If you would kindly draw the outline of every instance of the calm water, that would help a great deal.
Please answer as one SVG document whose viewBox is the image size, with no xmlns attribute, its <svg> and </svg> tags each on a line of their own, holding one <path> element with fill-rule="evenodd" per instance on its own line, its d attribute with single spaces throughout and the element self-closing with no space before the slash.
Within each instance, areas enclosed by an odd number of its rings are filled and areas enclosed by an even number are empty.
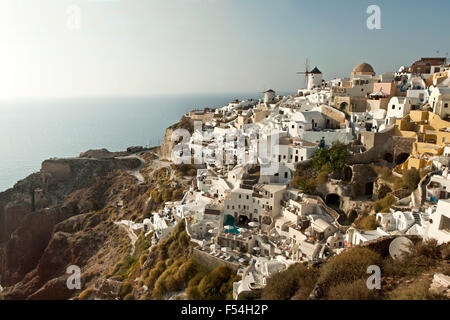
<svg viewBox="0 0 450 320">
<path fill-rule="evenodd" d="M 236 98 L 260 98 L 257 93 L 251 94 L 215 94 L 155 96 L 143 98 L 106 98 L 82 99 L 11 103 L 0 102 L 0 192 L 12 187 L 16 182 L 34 172 L 39 171 L 42 161 L 52 157 L 71 157 L 78 156 L 80 152 L 90 149 L 106 148 L 111 151 L 121 151 L 130 146 L 138 145 L 147 146 L 155 146 L 160 144 L 164 136 L 165 128 L 178 121 L 183 114 L 195 108 L 214 107 L 222 106 Z"/>
</svg>

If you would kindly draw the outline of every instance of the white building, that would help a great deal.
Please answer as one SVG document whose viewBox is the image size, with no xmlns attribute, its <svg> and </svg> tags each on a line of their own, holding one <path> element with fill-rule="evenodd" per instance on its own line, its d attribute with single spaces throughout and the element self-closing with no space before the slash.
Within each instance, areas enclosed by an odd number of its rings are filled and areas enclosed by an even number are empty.
<svg viewBox="0 0 450 320">
<path fill-rule="evenodd" d="M 411 101 L 409 98 L 403 97 L 392 97 L 389 102 L 388 104 L 386 118 L 386 125 L 388 125 L 394 123 L 396 119 L 400 119 L 406 116 L 410 112 L 411 108 Z"/>
<path fill-rule="evenodd" d="M 360 245 L 365 242 L 376 239 L 383 236 L 390 235 L 382 229 L 380 228 L 375 229 L 377 230 L 359 230 L 352 227 L 350 227 L 347 231 L 345 236 L 345 240 L 344 242 L 346 247 L 350 247 L 358 245 Z"/>
<path fill-rule="evenodd" d="M 428 102 L 429 97 L 429 93 L 424 81 L 421 77 L 414 76 L 416 77 L 411 77 L 409 81 L 409 88 L 407 91 L 406 97 L 410 99 L 411 103 L 411 105 L 416 106 L 420 106 Z"/>
<path fill-rule="evenodd" d="M 442 175 L 433 175 L 430 179 L 430 181 L 426 187 L 426 201 L 436 202 L 440 199 L 448 199 L 450 196 L 450 176 L 448 173 L 448 168 L 445 169 Z"/>
<path fill-rule="evenodd" d="M 307 90 L 311 90 L 314 88 L 320 87 L 322 82 L 322 74 L 320 70 L 316 67 L 311 71 L 307 73 Z"/>
<path fill-rule="evenodd" d="M 437 207 L 436 212 L 430 216 L 430 224 L 428 228 L 425 233 L 425 238 L 427 239 L 432 238 L 437 240 L 439 244 L 446 243 L 450 241 L 450 200 L 439 200 Z"/>
<path fill-rule="evenodd" d="M 274 90 L 270 89 L 264 92 L 264 96 L 263 101 L 266 103 L 270 103 L 274 101 L 276 96 L 276 94 Z"/>
<path fill-rule="evenodd" d="M 276 217 L 280 214 L 281 206 L 280 202 L 283 198 L 283 194 L 286 189 L 286 185 L 270 184 L 265 185 L 261 184 L 255 184 L 252 189 L 237 188 L 231 191 L 230 198 L 224 201 L 224 216 L 228 215 L 234 218 L 235 223 L 243 223 L 246 221 L 257 221 L 261 224 L 261 219 L 264 215 L 272 217 Z"/>
<path fill-rule="evenodd" d="M 242 294 L 246 294 L 250 293 L 254 290 L 263 289 L 267 283 L 267 279 L 273 274 L 285 270 L 287 266 L 281 259 L 269 259 L 261 257 L 253 257 L 251 262 L 249 266 L 243 271 L 242 278 L 240 281 L 233 283 L 233 299 L 238 299 Z"/>
</svg>

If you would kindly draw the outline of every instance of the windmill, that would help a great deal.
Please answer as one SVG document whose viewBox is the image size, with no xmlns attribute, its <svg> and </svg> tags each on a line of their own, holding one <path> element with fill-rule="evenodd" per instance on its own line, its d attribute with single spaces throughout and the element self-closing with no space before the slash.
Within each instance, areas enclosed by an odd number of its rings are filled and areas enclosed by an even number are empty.
<svg viewBox="0 0 450 320">
<path fill-rule="evenodd" d="M 309 67 L 310 67 L 309 58 L 306 58 L 305 65 L 305 71 L 303 72 L 297 72 L 297 74 L 303 74 L 305 75 L 304 82 L 304 86 L 305 90 L 307 88 L 308 76 L 310 74 Z"/>
</svg>

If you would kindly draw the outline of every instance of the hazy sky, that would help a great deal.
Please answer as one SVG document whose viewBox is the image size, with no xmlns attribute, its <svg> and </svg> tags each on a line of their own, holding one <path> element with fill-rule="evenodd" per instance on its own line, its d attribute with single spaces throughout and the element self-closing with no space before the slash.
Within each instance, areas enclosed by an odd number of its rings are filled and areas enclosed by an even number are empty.
<svg viewBox="0 0 450 320">
<path fill-rule="evenodd" d="M 0 99 L 116 95 L 147 95 L 165 93 L 230 92 L 255 92 L 270 88 L 280 91 L 293 91 L 303 85 L 303 78 L 294 73 L 303 69 L 306 57 L 310 58 L 312 67 L 317 65 L 327 79 L 338 76 L 348 76 L 353 67 L 363 61 L 370 62 L 377 73 L 392 71 L 421 57 L 443 55 L 450 51 L 450 1 L 428 0 L 424 1 L 383 1 L 347 0 L 341 1 L 257 0 L 0 0 Z M 369 30 L 366 26 L 367 6 L 375 3 L 381 7 L 381 30 Z M 76 29 L 76 14 L 73 5 L 80 9 L 80 28 Z"/>
</svg>

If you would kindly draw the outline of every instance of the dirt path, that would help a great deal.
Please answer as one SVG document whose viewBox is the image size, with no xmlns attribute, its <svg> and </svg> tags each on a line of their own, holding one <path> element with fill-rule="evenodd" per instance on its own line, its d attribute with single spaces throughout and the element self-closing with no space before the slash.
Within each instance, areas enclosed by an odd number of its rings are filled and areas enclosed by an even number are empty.
<svg viewBox="0 0 450 320">
<path fill-rule="evenodd" d="M 121 222 L 115 222 L 113 223 L 120 226 L 118 227 L 121 227 L 125 229 L 130 239 L 131 247 L 130 253 L 131 257 L 134 253 L 135 249 L 135 244 L 138 238 L 132 229 L 127 225 Z"/>
<path fill-rule="evenodd" d="M 133 176 L 138 180 L 137 184 L 141 184 L 145 182 L 145 180 L 143 176 L 140 172 L 140 170 L 144 167 L 145 163 L 145 161 L 143 158 L 136 154 L 132 155 L 121 157 L 117 157 L 120 159 L 128 159 L 133 158 L 137 159 L 142 163 L 135 169 L 126 171 L 127 173 Z"/>
</svg>

